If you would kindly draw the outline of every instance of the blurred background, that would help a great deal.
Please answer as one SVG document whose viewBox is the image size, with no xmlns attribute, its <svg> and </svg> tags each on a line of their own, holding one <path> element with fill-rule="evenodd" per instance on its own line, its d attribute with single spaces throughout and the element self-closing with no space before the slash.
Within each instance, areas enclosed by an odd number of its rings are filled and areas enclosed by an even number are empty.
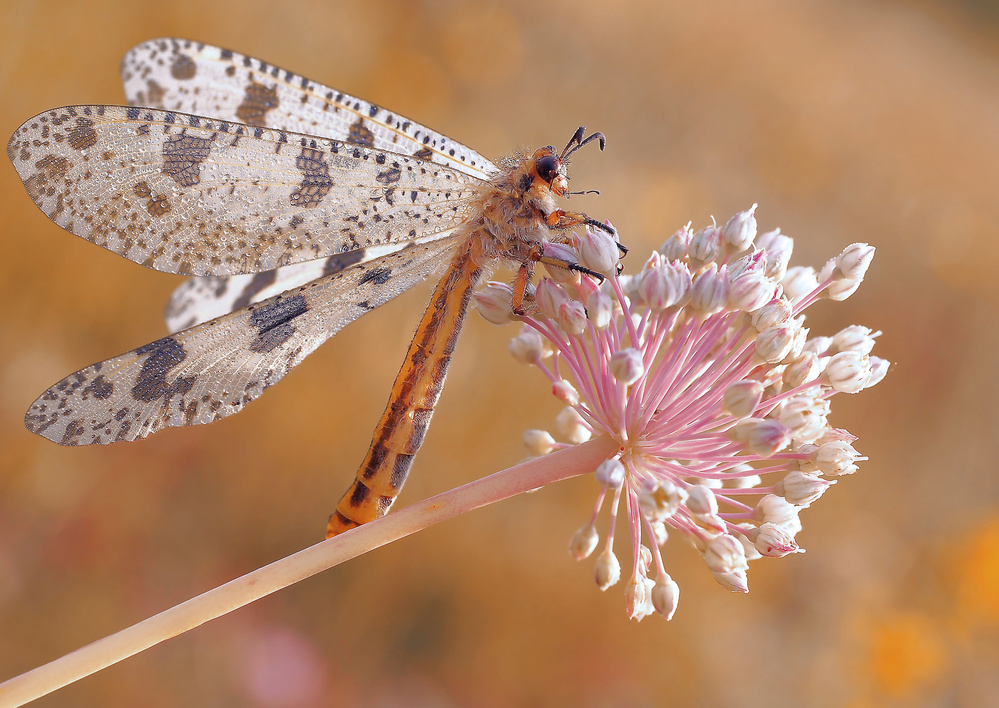
<svg viewBox="0 0 999 708">
<path fill-rule="evenodd" d="M 682 589 L 675 619 L 626 620 L 621 585 L 601 594 L 592 581 L 592 561 L 576 564 L 566 551 L 570 536 L 588 517 L 598 484 L 581 478 L 449 522 L 316 577 L 69 687 L 35 705 L 474 706 L 999 706 L 999 477 L 996 473 L 997 264 L 999 253 L 999 16 L 993 3 L 820 0 L 691 3 L 672 0 L 637 2 L 286 2 L 6 2 L 0 5 L 0 136 L 45 109 L 69 103 L 122 102 L 118 62 L 131 46 L 157 36 L 187 37 L 248 53 L 412 117 L 494 158 L 518 148 L 563 143 L 579 124 L 607 133 L 607 151 L 582 151 L 573 162 L 573 187 L 601 190 L 571 205 L 615 222 L 639 267 L 647 252 L 690 219 L 696 228 L 756 203 L 761 232 L 778 227 L 796 239 L 793 263 L 819 266 L 853 240 L 874 243 L 879 251 L 863 287 L 848 301 L 809 308 L 811 332 L 829 334 L 854 323 L 885 330 L 874 352 L 896 363 L 884 383 L 858 397 L 836 396 L 831 423 L 861 437 L 856 446 L 871 459 L 802 514 L 804 555 L 752 563 L 749 595 L 732 595 L 713 582 L 698 554 L 677 539 L 666 545 L 669 570 Z M 66 450 L 24 430 L 23 413 L 39 393 L 68 373 L 163 336 L 162 309 L 178 278 L 142 268 L 61 231 L 35 208 L 9 164 L 0 171 L 0 602 L 0 679 L 13 676 L 321 539 L 329 515 L 364 453 L 430 286 L 422 287 L 346 329 L 245 412 L 211 426 L 166 431 L 144 442 Z M 400 505 L 517 463 L 524 428 L 550 427 L 559 407 L 539 373 L 517 365 L 505 352 L 515 328 L 495 328 L 471 316 L 437 415 Z"/>
</svg>

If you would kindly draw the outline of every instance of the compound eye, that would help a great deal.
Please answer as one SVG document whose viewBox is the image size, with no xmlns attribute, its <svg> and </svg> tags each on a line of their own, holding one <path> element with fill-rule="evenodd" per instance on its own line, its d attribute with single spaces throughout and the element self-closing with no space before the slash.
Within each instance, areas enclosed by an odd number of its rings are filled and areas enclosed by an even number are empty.
<svg viewBox="0 0 999 708">
<path fill-rule="evenodd" d="M 560 164 L 559 159 L 553 155 L 547 155 L 536 161 L 536 170 L 538 175 L 546 182 L 550 184 L 557 175 Z"/>
</svg>

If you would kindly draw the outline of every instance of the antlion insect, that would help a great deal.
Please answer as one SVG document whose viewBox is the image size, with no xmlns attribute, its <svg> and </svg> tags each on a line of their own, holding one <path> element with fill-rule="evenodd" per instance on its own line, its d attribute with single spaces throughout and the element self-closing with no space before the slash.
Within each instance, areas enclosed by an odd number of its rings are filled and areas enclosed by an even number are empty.
<svg viewBox="0 0 999 708">
<path fill-rule="evenodd" d="M 197 276 L 177 289 L 167 315 L 174 334 L 79 371 L 51 387 L 30 408 L 24 420 L 30 430 L 66 446 L 139 439 L 165 427 L 207 423 L 239 411 L 341 328 L 438 271 L 449 261 L 420 323 L 356 479 L 329 521 L 330 536 L 386 513 L 401 489 L 433 413 L 473 289 L 491 265 L 504 261 L 518 266 L 512 307 L 520 314 L 529 303 L 527 291 L 536 262 L 589 273 L 575 263 L 544 255 L 545 242 L 568 240 L 568 230 L 584 224 L 613 234 L 613 229 L 582 214 L 558 209 L 555 197 L 568 197 L 567 161 L 573 151 L 604 136 L 578 130 L 560 154 L 552 146 L 502 160 L 498 167 L 467 147 L 389 111 L 236 52 L 183 40 L 159 39 L 136 46 L 125 58 L 121 70 L 130 107 L 78 106 L 50 110 L 24 123 L 9 140 L 8 154 L 32 199 L 47 216 L 69 231 L 151 269 Z"/>
</svg>

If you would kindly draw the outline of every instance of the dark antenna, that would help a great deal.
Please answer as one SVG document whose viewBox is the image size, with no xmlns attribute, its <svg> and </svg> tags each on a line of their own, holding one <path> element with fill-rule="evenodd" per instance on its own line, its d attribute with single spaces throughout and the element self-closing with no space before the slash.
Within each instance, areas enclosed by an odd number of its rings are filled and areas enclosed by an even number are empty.
<svg viewBox="0 0 999 708">
<path fill-rule="evenodd" d="M 569 141 L 559 157 L 559 161 L 564 161 L 570 155 L 577 150 L 595 139 L 599 141 L 600 151 L 604 150 L 606 139 L 603 133 L 596 132 L 585 138 L 583 137 L 585 133 L 585 126 L 580 126 Z"/>
</svg>

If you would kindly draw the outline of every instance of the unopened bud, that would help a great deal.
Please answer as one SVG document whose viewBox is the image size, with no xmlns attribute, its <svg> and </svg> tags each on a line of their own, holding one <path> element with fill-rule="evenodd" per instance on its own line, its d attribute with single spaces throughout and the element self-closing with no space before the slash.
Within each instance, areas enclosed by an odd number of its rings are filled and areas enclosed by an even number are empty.
<svg viewBox="0 0 999 708">
<path fill-rule="evenodd" d="M 716 261 L 720 253 L 721 241 L 721 230 L 716 226 L 712 225 L 698 231 L 692 236 L 688 250 L 690 257 L 698 267 Z"/>
<path fill-rule="evenodd" d="M 835 483 L 810 474 L 795 470 L 789 473 L 782 481 L 778 483 L 776 491 L 782 494 L 787 501 L 799 507 L 807 507 L 822 496 L 829 486 Z"/>
<path fill-rule="evenodd" d="M 609 295 L 600 290 L 596 290 L 587 297 L 586 301 L 586 313 L 591 323 L 596 329 L 601 331 L 607 328 L 612 320 L 614 311 L 613 302 Z"/>
<path fill-rule="evenodd" d="M 613 458 L 602 461 L 595 471 L 595 477 L 597 481 L 611 489 L 617 489 L 621 487 L 625 478 L 625 468 L 618 458 Z"/>
<path fill-rule="evenodd" d="M 875 254 L 875 248 L 865 243 L 854 243 L 847 247 L 836 259 L 836 267 L 843 278 L 860 281 L 864 276 Z"/>
<path fill-rule="evenodd" d="M 795 540 L 775 524 L 767 522 L 761 525 L 755 537 L 754 546 L 762 556 L 779 558 L 789 554 L 798 552 L 799 548 Z"/>
<path fill-rule="evenodd" d="M 839 392 L 848 393 L 856 393 L 862 390 L 867 384 L 871 375 L 870 361 L 866 355 L 857 354 L 853 352 L 841 352 L 830 357 L 825 367 L 825 375 L 831 386 Z"/>
<path fill-rule="evenodd" d="M 529 455 L 536 457 L 544 456 L 551 452 L 554 448 L 555 444 L 555 440 L 547 431 L 536 429 L 531 429 L 524 432 L 522 437 L 523 443 Z"/>
<path fill-rule="evenodd" d="M 508 284 L 492 281 L 488 281 L 483 288 L 474 293 L 472 297 L 476 308 L 482 317 L 492 324 L 501 325 L 507 324 L 515 318 L 512 309 L 512 301 L 513 289 Z"/>
<path fill-rule="evenodd" d="M 587 228 L 586 232 L 579 240 L 579 255 L 581 264 L 593 271 L 608 275 L 612 273 L 618 262 L 620 254 L 617 243 L 610 235 L 601 230 Z"/>
<path fill-rule="evenodd" d="M 538 364 L 545 355 L 544 342 L 542 337 L 536 330 L 525 326 L 518 335 L 511 340 L 508 346 L 508 351 L 518 362 L 526 364 Z"/>
<path fill-rule="evenodd" d="M 815 290 L 818 286 L 818 282 L 815 270 L 807 266 L 799 266 L 788 268 L 785 275 L 781 281 L 785 296 L 793 302 L 797 302 Z"/>
<path fill-rule="evenodd" d="M 732 416 L 738 418 L 745 418 L 752 415 L 762 399 L 764 387 L 761 382 L 750 380 L 743 380 L 728 386 L 723 395 L 723 407 Z"/>
<path fill-rule="evenodd" d="M 614 353 L 609 360 L 609 367 L 612 374 L 617 381 L 626 385 L 630 385 L 639 379 L 644 373 L 644 364 L 642 360 L 641 352 L 635 348 L 627 348 Z"/>
<path fill-rule="evenodd" d="M 677 608 L 680 592 L 679 587 L 668 574 L 662 572 L 657 579 L 651 594 L 652 603 L 655 610 L 667 620 L 671 620 Z"/>
<path fill-rule="evenodd" d="M 582 527 L 575 533 L 570 542 L 570 552 L 576 560 L 582 560 L 590 556 L 595 549 L 599 539 L 598 533 L 591 522 Z"/>
<path fill-rule="evenodd" d="M 691 293 L 691 307 L 707 316 L 721 311 L 726 305 L 728 301 L 729 286 L 727 277 L 724 271 L 719 272 L 716 264 L 712 263 L 704 270 L 699 273 L 692 286 Z"/>
<path fill-rule="evenodd" d="M 572 444 L 580 444 L 589 440 L 592 436 L 592 431 L 578 412 L 572 406 L 567 406 L 556 416 L 555 421 L 556 427 L 561 434 Z"/>
<path fill-rule="evenodd" d="M 729 219 L 722 230 L 722 238 L 734 252 L 742 251 L 750 247 L 757 234 L 757 223 L 754 214 L 758 204 L 754 204 L 749 210 L 739 212 Z"/>
<path fill-rule="evenodd" d="M 620 563 L 614 554 L 610 549 L 606 549 L 599 555 L 595 565 L 595 579 L 600 590 L 605 591 L 619 581 L 620 577 Z"/>
</svg>

